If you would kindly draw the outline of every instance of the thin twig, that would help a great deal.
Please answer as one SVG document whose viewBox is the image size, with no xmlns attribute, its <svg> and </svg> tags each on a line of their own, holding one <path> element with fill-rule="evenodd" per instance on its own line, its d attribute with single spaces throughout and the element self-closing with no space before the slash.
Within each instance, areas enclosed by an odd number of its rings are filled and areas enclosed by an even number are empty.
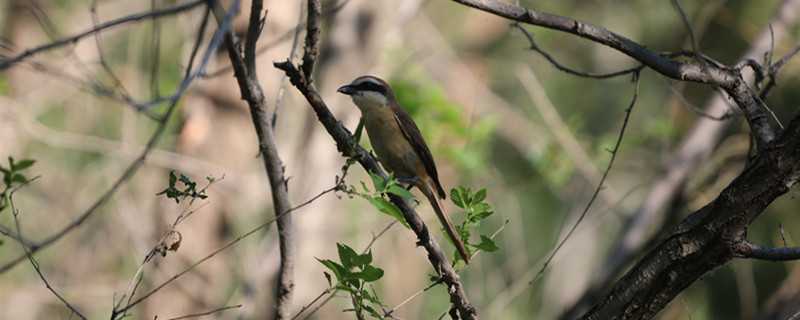
<svg viewBox="0 0 800 320">
<path fill-rule="evenodd" d="M 561 63 L 550 54 L 544 50 L 536 43 L 532 34 L 519 23 L 515 21 L 511 23 L 511 26 L 519 30 L 525 36 L 529 43 L 529 49 L 538 53 L 553 65 L 557 69 L 566 73 L 569 74 L 581 77 L 599 79 L 608 79 L 637 72 L 643 69 L 645 66 L 641 64 L 635 67 L 607 73 L 590 73 L 577 70 L 564 65 Z"/>
<path fill-rule="evenodd" d="M 615 160 L 622 142 L 632 111 L 638 99 L 639 91 L 639 74 L 638 72 L 633 75 L 634 87 L 634 92 L 631 101 L 625 111 L 625 115 L 622 126 L 617 137 L 614 147 L 610 151 L 611 157 L 605 171 L 602 176 L 589 201 L 586 205 L 575 223 L 570 228 L 563 239 L 557 245 L 545 261 L 533 280 L 528 284 L 532 285 L 542 276 L 555 256 L 563 246 L 571 237 L 574 232 L 587 215 L 593 204 L 601 191 Z"/>
<path fill-rule="evenodd" d="M 41 280 L 49 291 L 59 299 L 72 313 L 85 320 L 87 319 L 78 309 L 71 304 L 60 294 L 50 284 L 42 272 L 38 263 L 33 256 L 30 248 L 21 242 L 19 242 L 25 253 L 25 255 Z M 16 187 L 10 191 L 8 198 L 12 215 L 16 228 L 17 233 L 21 238 L 22 234 L 19 218 L 19 212 L 15 205 L 13 198 L 14 195 L 17 190 L 38 178 L 36 177 Z"/>
<path fill-rule="evenodd" d="M 214 257 L 223 251 L 237 244 L 241 241 L 269 226 L 277 220 L 287 215 L 308 205 L 324 195 L 337 190 L 343 190 L 343 177 L 340 182 L 337 178 L 337 185 L 325 190 L 308 200 L 286 211 L 281 213 L 244 233 L 238 236 L 224 245 L 213 251 L 204 257 L 198 260 L 179 272 L 175 274 L 143 295 L 143 296 L 135 300 L 123 307 L 119 309 L 119 312 L 125 312 L 148 298 L 169 284 L 178 279 L 200 265 Z"/>
<path fill-rule="evenodd" d="M 77 42 L 83 38 L 98 32 L 126 23 L 138 21 L 149 18 L 153 18 L 176 14 L 185 11 L 192 9 L 207 2 L 209 0 L 195 0 L 186 3 L 158 10 L 133 14 L 105 22 L 85 31 L 53 42 L 29 49 L 15 56 L 6 59 L 0 60 L 0 70 L 7 69 L 13 65 L 37 54 Z"/>
</svg>

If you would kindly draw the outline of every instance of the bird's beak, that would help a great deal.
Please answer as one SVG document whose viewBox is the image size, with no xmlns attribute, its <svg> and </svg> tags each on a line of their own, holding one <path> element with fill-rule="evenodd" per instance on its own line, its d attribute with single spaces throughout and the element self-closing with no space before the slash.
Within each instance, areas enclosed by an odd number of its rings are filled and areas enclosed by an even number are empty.
<svg viewBox="0 0 800 320">
<path fill-rule="evenodd" d="M 347 95 L 351 95 L 355 93 L 357 91 L 350 85 L 344 85 L 337 89 L 337 92 Z"/>
</svg>

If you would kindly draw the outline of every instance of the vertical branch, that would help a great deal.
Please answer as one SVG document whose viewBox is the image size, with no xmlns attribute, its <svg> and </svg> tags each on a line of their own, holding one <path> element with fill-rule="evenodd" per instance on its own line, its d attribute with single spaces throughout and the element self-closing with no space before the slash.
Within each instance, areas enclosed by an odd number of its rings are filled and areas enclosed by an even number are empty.
<svg viewBox="0 0 800 320">
<path fill-rule="evenodd" d="M 259 149 L 269 181 L 275 213 L 288 212 L 291 207 L 288 196 L 288 190 L 287 181 L 284 176 L 284 167 L 278 153 L 266 108 L 265 95 L 256 75 L 256 44 L 262 29 L 264 18 L 262 18 L 263 0 L 252 0 L 251 12 L 243 56 L 239 51 L 235 43 L 233 33 L 227 32 L 225 38 L 225 42 L 243 100 L 247 102 L 259 143 Z M 289 308 L 294 285 L 293 272 L 294 268 L 295 246 L 291 214 L 277 217 L 280 253 L 281 257 L 276 289 L 275 319 L 287 319 L 291 316 Z M 214 9 L 216 18 L 221 21 L 222 9 L 218 4 Z"/>
<path fill-rule="evenodd" d="M 307 15 L 307 30 L 301 68 L 306 79 L 311 83 L 314 66 L 320 51 L 318 47 L 319 42 L 320 26 L 319 18 L 321 10 L 321 5 L 319 0 L 308 0 Z"/>
</svg>

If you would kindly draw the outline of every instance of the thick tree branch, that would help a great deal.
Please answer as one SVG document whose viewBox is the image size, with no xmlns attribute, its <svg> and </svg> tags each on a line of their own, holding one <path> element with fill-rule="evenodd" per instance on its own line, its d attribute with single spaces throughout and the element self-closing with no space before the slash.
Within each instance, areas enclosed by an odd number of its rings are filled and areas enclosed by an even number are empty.
<svg viewBox="0 0 800 320">
<path fill-rule="evenodd" d="M 265 95 L 256 75 L 256 44 L 263 25 L 263 20 L 261 16 L 263 9 L 263 0 L 252 0 L 251 13 L 245 45 L 244 54 L 239 52 L 232 32 L 225 32 L 225 44 L 234 70 L 234 74 L 239 86 L 242 99 L 247 102 L 258 139 L 260 152 L 269 181 L 273 203 L 276 215 L 290 210 L 291 206 L 288 195 L 287 181 L 284 175 L 284 167 L 277 150 L 267 110 Z M 294 282 L 293 274 L 294 270 L 296 246 L 291 215 L 285 215 L 277 218 L 277 225 L 281 260 L 277 279 L 276 292 L 277 302 L 275 308 L 275 319 L 288 319 L 291 315 L 290 311 Z M 215 6 L 215 16 L 218 20 L 222 22 L 221 6 Z"/>
<path fill-rule="evenodd" d="M 800 177 L 800 116 L 796 116 L 780 137 L 768 145 L 736 179 L 713 201 L 684 220 L 668 238 L 661 242 L 615 284 L 613 288 L 602 301 L 593 307 L 582 319 L 648 319 L 653 317 L 671 301 L 674 297 L 700 277 L 736 257 L 742 256 L 742 244 L 747 243 L 745 238 L 747 227 L 771 202 L 788 191 Z"/>
</svg>

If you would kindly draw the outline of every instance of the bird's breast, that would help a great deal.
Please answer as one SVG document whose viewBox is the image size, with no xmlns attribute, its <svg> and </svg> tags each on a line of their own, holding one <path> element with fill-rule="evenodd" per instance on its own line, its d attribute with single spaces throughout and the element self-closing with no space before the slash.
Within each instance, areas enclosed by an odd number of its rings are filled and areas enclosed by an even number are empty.
<svg viewBox="0 0 800 320">
<path fill-rule="evenodd" d="M 418 168 L 425 168 L 421 161 L 411 145 L 405 137 L 395 118 L 394 114 L 388 107 L 387 110 L 376 111 L 371 113 L 365 113 L 364 117 L 366 130 L 373 148 L 384 168 L 394 173 L 396 177 L 406 178 L 418 176 Z"/>
</svg>

